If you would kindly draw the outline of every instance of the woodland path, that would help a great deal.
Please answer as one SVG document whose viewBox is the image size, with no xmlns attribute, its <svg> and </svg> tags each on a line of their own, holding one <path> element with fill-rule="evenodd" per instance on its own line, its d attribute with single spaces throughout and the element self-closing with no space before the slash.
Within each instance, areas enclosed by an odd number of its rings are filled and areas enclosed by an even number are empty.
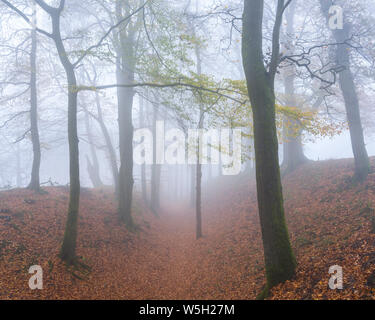
<svg viewBox="0 0 375 320">
<path fill-rule="evenodd" d="M 129 233 L 118 221 L 115 204 L 110 193 L 95 191 L 83 191 L 80 207 L 79 232 L 77 243 L 77 253 L 92 270 L 87 274 L 67 267 L 58 257 L 66 219 L 62 213 L 67 211 L 67 190 L 63 188 L 48 188 L 48 195 L 36 195 L 29 191 L 23 189 L 6 192 L 1 195 L 0 207 L 11 216 L 11 227 L 7 225 L 0 226 L 0 239 L 7 239 L 2 244 L 0 291 L 0 299 L 173 299 L 178 300 L 255 298 L 255 292 L 263 281 L 262 275 L 259 279 L 249 277 L 252 262 L 249 243 L 255 243 L 248 237 L 252 234 L 258 238 L 259 234 L 250 232 L 256 222 L 248 220 L 246 214 L 231 217 L 222 205 L 205 207 L 203 222 L 203 238 L 195 240 L 195 211 L 185 204 L 161 209 L 159 218 L 154 217 L 144 205 L 140 206 L 135 214 L 141 229 L 138 233 Z M 27 285 L 30 277 L 27 271 L 30 266 L 37 264 L 43 268 L 43 290 L 30 290 Z M 32 202 L 24 202 L 32 198 Z"/>
</svg>

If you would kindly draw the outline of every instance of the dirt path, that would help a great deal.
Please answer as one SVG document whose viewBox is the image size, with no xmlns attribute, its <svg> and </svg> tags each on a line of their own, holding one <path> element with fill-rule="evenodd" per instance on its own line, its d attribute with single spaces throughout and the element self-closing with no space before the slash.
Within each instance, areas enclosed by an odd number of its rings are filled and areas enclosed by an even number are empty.
<svg viewBox="0 0 375 320">
<path fill-rule="evenodd" d="M 82 280 L 75 277 L 76 271 L 67 268 L 57 256 L 64 232 L 66 207 L 67 203 L 67 190 L 60 188 L 50 188 L 48 196 L 35 195 L 26 190 L 16 190 L 2 195 L 1 206 L 11 217 L 12 228 L 6 225 L 0 228 L 0 239 L 7 239 L 1 242 L 0 270 L 3 274 L 0 278 L 0 299 L 224 299 L 253 297 L 249 286 L 257 287 L 245 278 L 249 262 L 247 229 L 245 235 L 239 235 L 245 245 L 245 250 L 232 235 L 239 233 L 224 227 L 223 219 L 229 219 L 224 208 L 205 208 L 204 225 L 204 238 L 195 240 L 195 212 L 186 205 L 163 208 L 159 218 L 154 218 L 145 206 L 137 209 L 137 220 L 142 229 L 138 234 L 132 234 L 119 224 L 113 200 L 109 194 L 98 192 L 85 192 L 81 200 L 77 252 L 91 268 L 90 274 Z M 43 267 L 44 290 L 30 290 L 27 285 L 30 277 L 27 271 L 30 266 L 36 264 Z M 244 221 L 235 216 L 229 225 L 239 224 L 243 225 Z M 25 202 L 28 198 L 33 199 L 32 205 Z"/>
<path fill-rule="evenodd" d="M 112 256 L 97 258 L 103 259 L 102 270 L 92 285 L 97 288 L 105 282 L 106 286 L 103 292 L 96 291 L 100 298 L 140 299 L 189 299 L 197 296 L 197 281 L 199 281 L 199 273 L 204 272 L 197 261 L 197 252 L 195 236 L 194 213 L 181 206 L 164 209 L 159 219 L 154 220 L 149 230 L 145 230 L 140 233 L 134 247 L 129 251 L 119 254 L 115 260 Z"/>
<path fill-rule="evenodd" d="M 191 294 L 190 290 L 192 285 L 192 281 L 191 274 L 195 265 L 193 256 L 194 242 L 194 219 L 191 218 L 193 213 L 182 207 L 175 207 L 164 210 L 160 227 L 160 231 L 163 236 L 157 238 L 155 245 L 157 251 L 164 252 L 166 256 L 160 256 L 160 260 L 167 268 L 161 268 L 158 275 L 160 280 L 158 289 L 155 293 L 158 298 L 179 299 L 185 299 Z"/>
</svg>

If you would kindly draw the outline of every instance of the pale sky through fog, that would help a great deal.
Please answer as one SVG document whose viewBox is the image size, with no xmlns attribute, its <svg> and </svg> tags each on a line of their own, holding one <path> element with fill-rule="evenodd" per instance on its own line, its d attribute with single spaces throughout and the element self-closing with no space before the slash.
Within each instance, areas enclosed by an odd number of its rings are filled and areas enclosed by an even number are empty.
<svg viewBox="0 0 375 320">
<path fill-rule="evenodd" d="M 307 157 L 312 160 L 325 160 L 332 159 L 349 158 L 353 158 L 353 155 L 351 145 L 350 136 L 348 130 L 340 135 L 336 136 L 331 139 L 327 138 L 323 139 L 317 139 L 314 143 L 310 143 L 306 144 L 304 150 Z M 369 156 L 375 156 L 375 139 L 374 135 L 366 135 L 365 138 L 366 146 Z"/>
</svg>

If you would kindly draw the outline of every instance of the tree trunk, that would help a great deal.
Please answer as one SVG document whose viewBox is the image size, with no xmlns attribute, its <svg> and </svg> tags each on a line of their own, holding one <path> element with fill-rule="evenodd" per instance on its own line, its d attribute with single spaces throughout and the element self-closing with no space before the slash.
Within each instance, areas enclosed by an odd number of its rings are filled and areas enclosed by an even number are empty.
<svg viewBox="0 0 375 320">
<path fill-rule="evenodd" d="M 284 116 L 283 125 L 283 136 L 284 140 L 283 145 L 283 162 L 282 166 L 283 170 L 283 174 L 287 174 L 292 172 L 300 166 L 308 161 L 308 160 L 304 154 L 303 149 L 301 131 L 299 124 L 293 119 L 287 116 Z M 289 74 L 284 78 L 284 82 L 286 99 L 286 103 L 288 107 L 296 107 L 296 102 L 294 96 L 295 92 L 294 87 L 294 74 Z"/>
<path fill-rule="evenodd" d="M 199 113 L 199 119 L 198 123 L 199 135 L 197 150 L 197 155 L 196 178 L 196 235 L 196 239 L 203 237 L 202 228 L 202 206 L 201 202 L 202 194 L 202 159 L 201 155 L 202 151 L 200 147 L 202 141 L 203 144 L 201 135 L 203 127 L 204 121 L 204 113 L 202 104 L 199 107 L 200 112 Z M 201 52 L 200 48 L 198 44 L 195 45 L 195 50 L 197 66 L 197 74 L 200 75 L 202 74 L 202 65 Z M 198 12 L 198 0 L 196 3 L 196 12 Z M 195 30 L 193 27 L 193 33 L 195 36 Z"/>
<path fill-rule="evenodd" d="M 202 166 L 198 160 L 198 163 L 196 167 L 196 239 L 200 239 L 203 235 L 202 230 L 202 221 L 201 200 L 201 194 L 202 170 Z"/>
<path fill-rule="evenodd" d="M 154 138 L 153 149 L 153 163 L 151 169 L 151 200 L 150 198 L 151 209 L 156 216 L 160 208 L 160 183 L 161 169 L 161 165 L 156 163 L 157 158 L 156 155 L 157 152 L 156 147 L 156 123 L 158 119 L 159 111 L 159 105 L 157 102 L 154 106 L 153 115 L 153 134 Z"/>
<path fill-rule="evenodd" d="M 118 198 L 118 183 L 119 179 L 116 152 L 113 146 L 111 138 L 106 125 L 105 124 L 102 112 L 99 95 L 96 91 L 96 103 L 98 115 L 97 120 L 99 124 L 105 141 L 109 159 L 111 169 L 112 173 L 113 181 L 116 194 Z"/>
<path fill-rule="evenodd" d="M 118 211 L 120 220 L 131 230 L 136 228 L 131 214 L 133 189 L 134 184 L 133 173 L 133 138 L 134 132 L 132 115 L 133 111 L 133 101 L 135 92 L 133 88 L 118 87 L 117 91 L 118 103 L 119 139 L 120 158 L 119 181 Z M 140 24 L 142 15 L 138 14 L 137 20 L 134 24 L 130 22 L 125 27 L 120 29 L 117 35 L 116 52 L 116 71 L 117 83 L 126 85 L 133 84 L 135 79 L 136 51 L 135 53 L 136 41 L 135 37 Z M 131 6 L 127 2 L 116 0 L 116 15 L 117 21 L 121 21 L 124 17 L 130 14 Z"/>
<path fill-rule="evenodd" d="M 37 42 L 36 19 L 36 9 L 34 3 L 33 8 L 33 26 L 31 34 L 31 43 L 30 66 L 31 71 L 30 84 L 30 126 L 31 138 L 33 149 L 33 161 L 31 175 L 31 180 L 28 186 L 28 188 L 37 192 L 40 192 L 40 174 L 41 152 L 39 136 L 38 125 L 37 98 L 37 81 L 36 77 L 37 69 L 36 59 L 37 51 Z"/>
<path fill-rule="evenodd" d="M 119 141 L 120 154 L 119 187 L 119 199 L 118 209 L 120 221 L 124 222 L 128 228 L 132 229 L 134 225 L 131 213 L 133 188 L 134 183 L 133 174 L 133 137 L 134 131 L 132 121 L 132 115 L 134 91 L 132 88 L 118 88 L 117 92 L 118 100 Z M 127 71 L 124 66 L 121 67 L 118 62 L 117 71 L 117 80 L 119 84 L 128 84 L 134 82 L 134 73 Z"/>
<path fill-rule="evenodd" d="M 304 156 L 300 126 L 295 120 L 287 116 L 284 116 L 283 127 L 283 139 L 284 137 L 283 146 L 283 174 L 287 174 L 293 171 L 309 160 Z M 298 107 L 295 97 L 295 77 L 296 73 L 294 64 L 284 69 L 284 79 L 285 95 L 286 97 L 285 102 L 288 107 Z M 286 31 L 286 41 L 285 48 L 286 54 L 293 54 L 293 42 L 290 38 L 294 39 L 294 19 L 296 2 L 294 0 L 290 5 L 285 14 L 287 26 Z"/>
<path fill-rule="evenodd" d="M 358 96 L 356 90 L 353 75 L 350 68 L 350 53 L 351 47 L 343 42 L 350 40 L 350 32 L 351 26 L 348 21 L 344 21 L 344 25 L 343 29 L 332 30 L 332 32 L 336 42 L 338 43 L 336 51 L 336 59 L 337 65 L 346 68 L 341 72 L 339 74 L 339 83 L 344 99 L 351 140 L 355 163 L 355 178 L 362 182 L 366 178 L 370 171 L 370 164 L 367 151 L 365 146 L 363 130 L 361 121 Z M 329 18 L 329 8 L 332 2 L 325 0 L 320 0 L 322 11 L 328 21 Z"/>
<path fill-rule="evenodd" d="M 70 190 L 68 214 L 64 237 L 60 253 L 60 258 L 70 264 L 75 263 L 76 258 L 77 224 L 79 211 L 80 185 L 79 154 L 79 143 L 77 125 L 77 98 L 78 94 L 77 89 L 77 84 L 74 66 L 69 59 L 61 37 L 60 26 L 60 16 L 63 8 L 55 9 L 50 13 L 52 20 L 53 37 L 60 60 L 64 68 L 67 77 L 68 89 L 68 133 L 70 173 Z"/>
<path fill-rule="evenodd" d="M 211 162 L 208 164 L 207 177 L 207 184 L 209 185 L 211 182 L 213 178 L 212 173 L 212 166 L 213 166 Z M 211 160 L 212 162 L 212 159 Z"/>
<path fill-rule="evenodd" d="M 85 120 L 86 130 L 92 158 L 92 164 L 88 156 L 86 156 L 87 162 L 87 167 L 90 179 L 94 188 L 99 188 L 103 186 L 103 183 L 100 177 L 100 173 L 99 162 L 97 156 L 96 150 L 90 127 L 89 118 L 88 112 L 85 112 Z"/>
<path fill-rule="evenodd" d="M 77 225 L 79 210 L 80 188 L 79 163 L 79 145 L 77 126 L 77 101 L 76 80 L 74 69 L 68 66 L 66 70 L 68 79 L 68 86 L 69 90 L 68 97 L 68 132 L 70 163 L 70 191 L 68 215 L 64 237 L 60 255 L 61 259 L 70 263 L 74 263 L 76 258 Z"/>
<path fill-rule="evenodd" d="M 254 127 L 254 138 L 256 162 L 256 173 L 258 204 L 264 251 L 267 283 L 265 293 L 272 287 L 283 281 L 290 279 L 295 273 L 296 261 L 291 248 L 288 231 L 285 220 L 280 172 L 279 164 L 277 135 L 275 121 L 275 108 L 274 79 L 275 73 L 267 72 L 263 63 L 262 40 L 262 30 L 263 8 L 264 4 L 262 0 L 245 0 L 243 20 L 243 60 L 247 83 L 248 91 L 252 106 Z M 273 41 L 274 55 L 279 56 L 277 29 L 275 30 Z M 278 1 L 278 14 L 284 5 L 284 1 Z"/>
<path fill-rule="evenodd" d="M 21 155 L 20 148 L 20 144 L 18 141 L 17 145 L 16 158 L 16 184 L 17 188 L 20 188 L 22 184 L 21 169 Z"/>
<path fill-rule="evenodd" d="M 141 166 L 141 182 L 142 198 L 145 204 L 149 203 L 148 202 L 147 197 L 147 192 L 146 173 L 146 167 L 144 163 Z M 140 128 L 143 129 L 145 124 L 144 117 L 144 101 L 143 97 L 139 95 L 140 113 L 140 118 L 139 125 L 140 123 Z"/>
<path fill-rule="evenodd" d="M 196 174 L 196 165 L 191 165 L 190 174 L 190 205 L 193 209 L 196 204 Z"/>
</svg>

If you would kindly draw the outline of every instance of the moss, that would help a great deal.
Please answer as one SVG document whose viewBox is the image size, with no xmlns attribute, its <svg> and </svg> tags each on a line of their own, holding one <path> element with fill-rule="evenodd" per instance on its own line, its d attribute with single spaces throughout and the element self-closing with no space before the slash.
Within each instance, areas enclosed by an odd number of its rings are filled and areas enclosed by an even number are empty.
<svg viewBox="0 0 375 320">
<path fill-rule="evenodd" d="M 270 291 L 270 289 L 268 285 L 266 284 L 258 295 L 257 294 L 256 300 L 264 300 L 269 297 Z"/>
</svg>

